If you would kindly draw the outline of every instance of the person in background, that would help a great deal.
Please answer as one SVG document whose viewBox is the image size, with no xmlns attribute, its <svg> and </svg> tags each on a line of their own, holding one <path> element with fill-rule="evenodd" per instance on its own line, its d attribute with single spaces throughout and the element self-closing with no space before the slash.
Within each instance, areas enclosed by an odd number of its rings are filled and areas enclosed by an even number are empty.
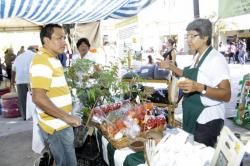
<svg viewBox="0 0 250 166">
<path fill-rule="evenodd" d="M 20 50 L 18 51 L 17 56 L 25 52 L 24 46 L 21 46 Z"/>
<path fill-rule="evenodd" d="M 176 55 L 175 42 L 173 39 L 168 39 L 167 43 L 166 44 L 166 49 L 167 49 L 165 53 L 163 54 L 164 60 L 169 59 L 167 60 L 174 61 L 175 63 L 176 59 Z"/>
<path fill-rule="evenodd" d="M 29 84 L 29 68 L 33 57 L 36 51 L 32 46 L 29 46 L 27 51 L 26 51 L 18 56 L 17 57 L 14 62 L 12 66 L 11 85 L 12 88 L 14 88 L 15 84 L 16 83 L 18 98 L 18 100 L 19 108 L 23 118 L 23 120 L 26 120 L 26 101 Z"/>
<path fill-rule="evenodd" d="M 237 49 L 234 42 L 230 42 L 228 48 L 227 52 L 229 60 L 228 58 L 228 61 L 229 65 L 231 61 L 231 57 L 233 61 L 233 63 L 237 63 L 238 59 L 237 57 L 236 59 L 236 51 Z"/>
<path fill-rule="evenodd" d="M 75 63 L 76 60 L 81 59 L 88 59 L 92 61 L 93 61 L 93 56 L 90 52 L 89 54 L 90 46 L 91 46 L 88 39 L 86 38 L 80 38 L 77 42 L 76 44 L 79 54 L 74 54 L 72 57 L 72 64 Z"/>
<path fill-rule="evenodd" d="M 153 59 L 151 55 L 148 55 L 148 64 L 153 64 Z"/>
<path fill-rule="evenodd" d="M 10 48 L 6 50 L 5 53 L 5 58 L 4 56 L 5 60 L 6 69 L 7 77 L 10 81 L 11 79 L 12 65 L 13 61 L 15 60 L 16 56 L 13 52 L 13 50 L 14 49 Z"/>
<path fill-rule="evenodd" d="M 176 56 L 176 49 L 175 45 L 176 45 L 175 41 L 172 39 L 168 39 L 167 44 L 166 42 L 166 47 L 167 51 L 163 54 L 164 61 L 165 60 L 167 59 L 174 62 L 177 67 Z"/>
<path fill-rule="evenodd" d="M 74 134 L 72 126 L 76 127 L 81 124 L 81 119 L 72 115 L 72 100 L 69 88 L 64 75 L 63 68 L 57 56 L 63 53 L 65 49 L 66 44 L 65 39 L 65 33 L 61 25 L 55 24 L 48 24 L 43 27 L 40 32 L 40 37 L 43 47 L 39 51 L 33 58 L 30 69 L 30 77 L 32 92 L 32 100 L 36 105 L 36 109 L 38 116 L 39 121 L 38 123 L 43 139 L 48 141 L 50 145 L 49 147 L 52 153 L 55 160 L 55 164 L 58 166 L 77 166 L 74 144 Z"/>
<path fill-rule="evenodd" d="M 246 60 L 246 42 L 244 38 L 243 40 L 239 40 L 238 44 L 238 48 L 239 54 L 238 52 L 238 57 L 240 64 L 245 64 Z"/>
<path fill-rule="evenodd" d="M 74 54 L 72 57 L 72 64 L 73 64 L 77 61 L 75 60 L 82 59 L 87 59 L 95 63 L 95 65 L 94 66 L 96 71 L 102 70 L 101 67 L 101 63 L 99 61 L 100 57 L 99 60 L 96 56 L 98 55 L 95 55 L 89 52 L 91 44 L 90 46 L 90 44 L 88 39 L 86 38 L 80 38 L 77 42 L 76 44 L 79 54 Z"/>
<path fill-rule="evenodd" d="M 218 47 L 218 51 L 223 55 L 225 55 L 225 47 L 222 42 L 220 42 Z"/>
<path fill-rule="evenodd" d="M 192 52 L 197 52 L 191 65 L 182 69 L 178 68 L 168 60 L 158 60 L 161 67 L 171 70 L 179 76 L 186 78 L 178 83 L 178 87 L 183 90 L 184 94 L 182 105 L 183 113 L 183 129 L 189 133 L 194 134 L 194 140 L 200 143 L 203 143 L 208 146 L 214 147 L 217 141 L 217 139 L 224 124 L 225 112 L 224 102 L 228 102 L 231 97 L 231 93 L 229 68 L 225 57 L 211 46 L 212 32 L 212 23 L 207 19 L 197 19 L 187 25 L 187 37 L 186 35 L 187 44 Z"/>
</svg>

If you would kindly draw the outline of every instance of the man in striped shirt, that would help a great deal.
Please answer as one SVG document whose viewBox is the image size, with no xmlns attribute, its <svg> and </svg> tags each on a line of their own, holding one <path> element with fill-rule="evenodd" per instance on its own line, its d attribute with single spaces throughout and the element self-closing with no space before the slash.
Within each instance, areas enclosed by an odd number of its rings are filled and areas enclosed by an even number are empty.
<svg viewBox="0 0 250 166">
<path fill-rule="evenodd" d="M 30 72 L 30 76 L 32 92 L 32 98 L 37 107 L 36 109 L 38 116 L 38 124 L 41 130 L 42 135 L 44 139 L 50 143 L 50 149 L 52 153 L 55 160 L 57 166 L 77 166 L 74 145 L 74 136 L 72 126 L 80 126 L 80 119 L 71 115 L 72 109 L 72 101 L 70 93 L 69 88 L 65 79 L 62 66 L 60 62 L 56 55 L 63 53 L 66 45 L 65 40 L 65 33 L 63 29 L 60 25 L 56 24 L 48 24 L 41 29 L 40 36 L 43 47 L 34 57 L 31 64 Z"/>
</svg>

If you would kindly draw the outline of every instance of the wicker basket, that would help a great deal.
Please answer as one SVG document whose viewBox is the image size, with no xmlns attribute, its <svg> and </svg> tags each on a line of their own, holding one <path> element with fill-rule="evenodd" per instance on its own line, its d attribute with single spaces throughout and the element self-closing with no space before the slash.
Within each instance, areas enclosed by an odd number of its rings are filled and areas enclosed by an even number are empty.
<svg viewBox="0 0 250 166">
<path fill-rule="evenodd" d="M 163 126 L 159 126 L 152 129 L 147 130 L 141 133 L 141 137 L 147 138 L 146 137 L 146 135 L 150 132 L 157 132 L 162 133 L 166 128 L 166 124 Z"/>
<path fill-rule="evenodd" d="M 127 136 L 126 136 L 122 137 L 122 138 L 118 140 L 114 140 L 110 138 L 107 138 L 108 140 L 112 145 L 114 147 L 117 149 L 119 149 L 124 148 L 129 146 L 129 140 Z"/>
<path fill-rule="evenodd" d="M 107 130 L 106 130 L 105 126 L 101 125 L 100 124 L 98 129 L 100 129 L 103 135 L 111 144 L 114 148 L 119 149 L 124 148 L 129 146 L 129 138 L 127 136 L 123 136 L 121 139 L 117 140 L 112 139 L 109 135 Z M 166 125 L 162 126 L 159 126 L 155 128 L 145 131 L 140 134 L 140 137 L 145 137 L 148 132 L 152 131 L 159 132 L 163 132 L 165 130 L 166 126 Z"/>
<path fill-rule="evenodd" d="M 106 128 L 106 126 L 104 126 L 103 124 L 98 126 L 100 127 L 97 129 L 100 129 L 103 135 L 106 137 L 108 136 L 108 132 Z"/>
<path fill-rule="evenodd" d="M 141 137 L 138 137 L 134 139 L 129 141 L 129 148 L 136 152 L 139 152 L 144 151 L 144 143 L 145 139 Z M 140 145 L 136 145 L 136 142 L 138 144 L 139 142 Z"/>
<path fill-rule="evenodd" d="M 103 125 L 98 125 L 100 126 L 96 126 L 101 132 L 104 137 L 109 141 L 114 148 L 119 149 L 123 148 L 128 147 L 129 143 L 128 145 L 128 137 L 124 136 L 120 139 L 119 140 L 115 140 L 109 137 L 108 131 L 107 130 L 105 126 Z"/>
</svg>

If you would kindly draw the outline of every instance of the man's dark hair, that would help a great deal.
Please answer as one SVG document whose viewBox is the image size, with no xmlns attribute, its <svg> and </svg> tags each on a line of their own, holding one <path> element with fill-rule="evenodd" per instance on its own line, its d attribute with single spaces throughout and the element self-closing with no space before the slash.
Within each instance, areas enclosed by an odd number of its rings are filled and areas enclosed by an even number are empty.
<svg viewBox="0 0 250 166">
<path fill-rule="evenodd" d="M 33 52 L 36 52 L 36 48 L 32 46 L 30 46 L 26 49 L 31 51 Z"/>
<path fill-rule="evenodd" d="M 77 41 L 76 45 L 78 49 L 79 47 L 82 43 L 85 43 L 89 48 L 90 46 L 90 44 L 88 39 L 86 38 L 81 38 Z"/>
<path fill-rule="evenodd" d="M 168 43 L 170 43 L 173 47 L 175 45 L 175 41 L 174 40 L 170 38 L 169 40 L 168 38 Z"/>
<path fill-rule="evenodd" d="M 199 34 L 201 38 L 203 38 L 207 36 L 208 38 L 207 45 L 210 45 L 211 44 L 212 34 L 212 24 L 209 19 L 195 19 L 195 20 L 188 24 L 188 25 L 186 29 L 188 31 L 197 31 Z"/>
<path fill-rule="evenodd" d="M 63 27 L 58 24 L 48 24 L 46 25 L 41 29 L 40 34 L 40 39 L 43 46 L 44 44 L 44 40 L 43 42 L 44 37 L 49 37 L 47 38 L 51 39 L 51 37 L 54 31 L 54 28 L 61 28 Z"/>
</svg>

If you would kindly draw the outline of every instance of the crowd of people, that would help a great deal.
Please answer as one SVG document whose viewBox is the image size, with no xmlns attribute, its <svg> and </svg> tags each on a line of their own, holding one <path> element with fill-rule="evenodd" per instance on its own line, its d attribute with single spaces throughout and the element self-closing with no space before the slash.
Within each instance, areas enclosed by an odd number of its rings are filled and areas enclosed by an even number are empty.
<svg viewBox="0 0 250 166">
<path fill-rule="evenodd" d="M 228 58 L 228 63 L 230 64 L 231 62 L 235 64 L 245 64 L 248 59 L 247 47 L 246 40 L 244 39 L 240 39 L 235 42 L 236 41 L 232 41 L 228 40 L 226 46 L 225 44 L 224 46 L 222 42 L 219 43 L 218 51 L 222 53 L 224 56 Z"/>
</svg>

